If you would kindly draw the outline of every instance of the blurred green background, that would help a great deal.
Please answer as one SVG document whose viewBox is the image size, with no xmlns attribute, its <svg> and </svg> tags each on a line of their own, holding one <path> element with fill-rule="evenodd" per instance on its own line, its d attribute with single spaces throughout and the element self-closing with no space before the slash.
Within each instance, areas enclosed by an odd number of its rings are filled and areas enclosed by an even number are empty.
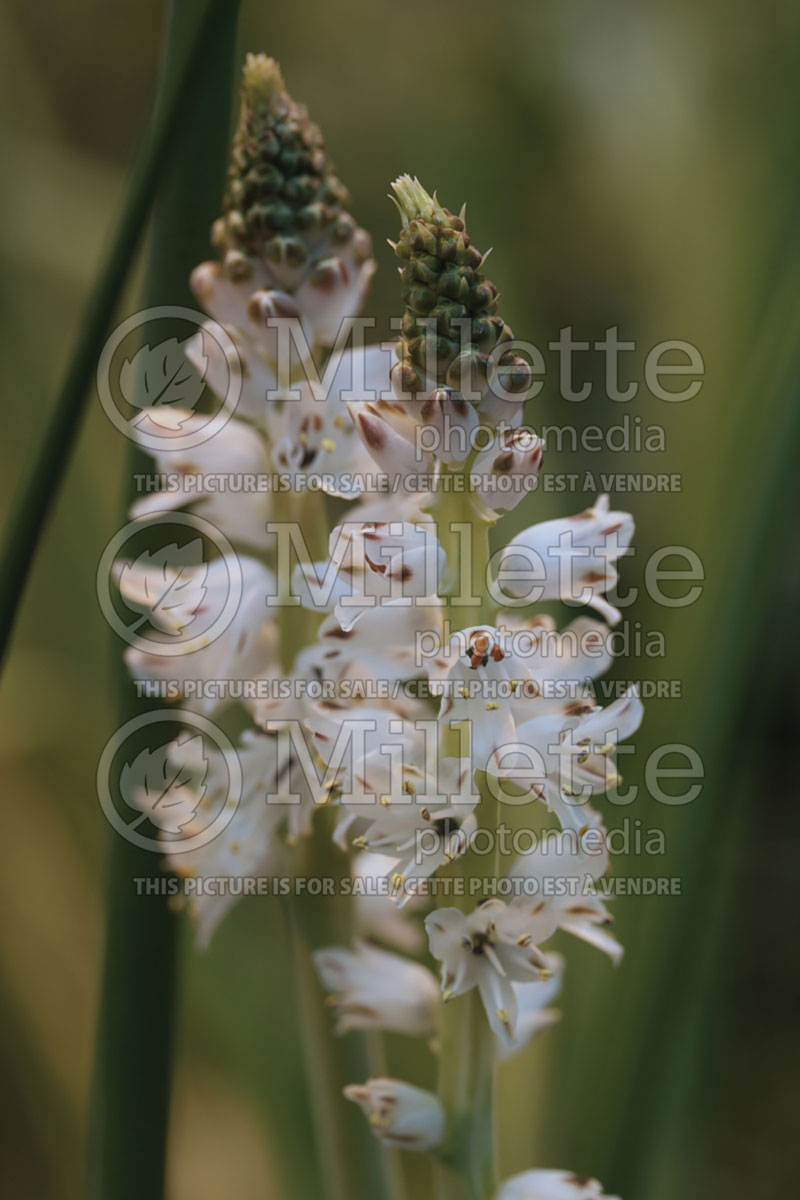
<svg viewBox="0 0 800 1200">
<path fill-rule="evenodd" d="M 792 615 L 799 607 L 796 455 L 800 369 L 796 332 L 800 315 L 800 10 L 789 0 L 583 0 L 420 3 L 391 7 L 303 0 L 292 6 L 245 3 L 240 46 L 278 57 L 290 89 L 320 122 L 359 219 L 374 235 L 379 266 L 370 305 L 385 327 L 397 304 L 387 185 L 402 170 L 415 173 L 453 209 L 468 200 L 470 229 L 479 247 L 494 246 L 490 269 L 514 332 L 544 348 L 564 324 L 589 341 L 615 325 L 643 349 L 673 337 L 696 343 L 707 365 L 703 391 L 687 404 L 664 404 L 644 390 L 625 407 L 602 398 L 602 359 L 585 354 L 578 377 L 596 382 L 592 398 L 572 406 L 559 399 L 553 370 L 530 415 L 535 424 L 611 427 L 623 411 L 665 428 L 664 453 L 550 453 L 545 471 L 678 472 L 680 492 L 611 498 L 637 517 L 637 555 L 623 566 L 624 585 L 642 587 L 646 557 L 662 545 L 690 546 L 701 556 L 707 577 L 701 600 L 687 608 L 664 608 L 643 596 L 625 617 L 664 634 L 667 655 L 619 663 L 619 678 L 680 680 L 682 698 L 651 701 L 625 780 L 640 784 L 647 755 L 658 745 L 688 742 L 703 756 L 704 793 L 688 807 L 664 807 L 642 793 L 632 810 L 608 810 L 611 825 L 630 817 L 665 830 L 667 854 L 655 864 L 617 860 L 617 872 L 680 876 L 683 897 L 618 899 L 614 907 L 626 957 L 618 972 L 593 952 L 571 944 L 561 1023 L 503 1071 L 502 1172 L 543 1164 L 594 1174 L 628 1200 L 690 1196 L 784 1200 L 792 1184 L 800 1128 L 794 747 L 798 717 Z M 114 727 L 117 651 L 95 601 L 95 566 L 123 511 L 125 447 L 94 401 L 53 522 L 41 547 L 3 685 L 0 727 L 6 820 L 0 846 L 0 1019 L 2 1193 L 64 1200 L 81 1195 L 103 916 L 107 832 L 94 793 L 98 754 Z M 154 93 L 163 12 L 156 0 L 130 5 L 5 0 L 0 12 L 2 340 L 5 415 L 0 484 L 5 511 L 40 438 Z M 240 906 L 201 959 L 186 946 L 170 1161 L 171 1200 L 313 1195 L 305 1132 L 306 1108 L 281 922 L 267 902 Z M 585 506 L 584 494 L 537 494 L 523 503 L 503 531 Z M 640 354 L 630 356 L 630 378 L 642 380 Z M 279 1152 L 297 1145 L 288 1175 Z M 135 280 L 120 311 L 135 308 Z"/>
</svg>

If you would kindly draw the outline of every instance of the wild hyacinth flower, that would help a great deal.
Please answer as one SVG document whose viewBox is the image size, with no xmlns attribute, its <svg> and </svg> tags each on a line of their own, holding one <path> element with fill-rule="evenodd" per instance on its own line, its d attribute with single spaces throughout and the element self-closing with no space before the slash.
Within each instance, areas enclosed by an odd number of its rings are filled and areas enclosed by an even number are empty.
<svg viewBox="0 0 800 1200">
<path fill-rule="evenodd" d="M 413 1036 L 430 1035 L 435 1028 L 439 1003 L 439 989 L 431 972 L 419 964 L 361 941 L 351 950 L 341 947 L 327 947 L 314 953 L 314 962 L 323 985 L 329 993 L 328 1002 L 337 1016 L 337 1032 L 341 1034 L 360 1029 L 377 1029 Z"/>
<path fill-rule="evenodd" d="M 442 964 L 442 995 L 447 1001 L 474 988 L 478 989 L 491 1029 L 503 1041 L 512 1046 L 517 1034 L 518 1000 L 513 983 L 522 984 L 547 978 L 549 971 L 546 959 L 536 944 L 551 936 L 556 926 L 544 906 L 528 903 L 506 905 L 502 900 L 487 900 L 469 915 L 454 908 L 439 908 L 425 919 L 432 953 Z"/>
<path fill-rule="evenodd" d="M 274 669 L 277 632 L 274 621 L 266 616 L 266 598 L 276 592 L 273 572 L 255 559 L 238 556 L 231 562 L 223 556 L 200 568 L 170 569 L 141 562 L 117 563 L 116 576 L 121 595 L 129 606 L 138 610 L 152 627 L 147 636 L 135 636 L 125 653 L 125 661 L 134 679 L 162 682 L 175 689 L 172 699 L 179 700 L 185 707 L 208 715 L 226 703 L 224 690 L 213 686 L 207 689 L 194 686 L 243 681 Z M 239 581 L 238 605 L 229 624 L 224 617 L 234 581 Z M 225 624 L 220 633 L 215 626 Z"/>
<path fill-rule="evenodd" d="M 502 552 L 500 566 L 506 580 L 503 585 L 509 596 L 537 601 L 558 599 L 589 604 L 612 624 L 620 619 L 620 611 L 605 599 L 605 594 L 616 586 L 618 578 L 616 562 L 629 549 L 635 527 L 629 513 L 609 511 L 609 498 L 602 494 L 591 508 L 573 517 L 539 523 L 516 535 Z"/>
<path fill-rule="evenodd" d="M 524 1048 L 536 1036 L 560 1020 L 560 1013 L 550 1006 L 560 993 L 562 985 L 565 961 L 561 955 L 554 953 L 545 954 L 545 971 L 537 982 L 512 983 L 517 1009 L 516 1021 L 510 1044 L 504 1044 L 498 1048 L 498 1056 L 501 1061 L 505 1061 Z"/>
<path fill-rule="evenodd" d="M 445 1124 L 445 1115 L 437 1098 L 427 1091 L 390 1078 L 374 1078 L 361 1085 L 349 1085 L 344 1090 L 345 1097 L 361 1106 L 373 1132 L 386 1146 L 418 1151 L 435 1149 L 441 1143 Z"/>
<path fill-rule="evenodd" d="M 536 894 L 545 898 L 543 902 L 548 918 L 561 930 L 573 935 L 603 951 L 616 966 L 621 960 L 624 949 L 608 930 L 613 920 L 606 906 L 596 893 L 595 884 L 608 871 L 609 859 L 604 833 L 597 814 L 587 808 L 582 814 L 585 822 L 583 839 L 576 839 L 571 831 L 549 831 L 532 852 L 520 856 L 507 872 L 510 879 L 536 885 Z M 591 853 L 586 847 L 591 838 Z"/>
<path fill-rule="evenodd" d="M 518 1175 L 504 1182 L 495 1196 L 495 1200 L 619 1200 L 619 1198 L 607 1196 L 599 1182 L 588 1177 L 555 1170 L 533 1170 Z"/>
</svg>

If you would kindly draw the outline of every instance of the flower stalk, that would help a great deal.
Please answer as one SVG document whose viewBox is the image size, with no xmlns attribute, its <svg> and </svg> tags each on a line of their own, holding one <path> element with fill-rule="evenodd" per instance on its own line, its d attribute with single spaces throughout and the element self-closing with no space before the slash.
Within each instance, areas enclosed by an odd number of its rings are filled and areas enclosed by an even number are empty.
<svg viewBox="0 0 800 1200">
<path fill-rule="evenodd" d="M 167 749 L 181 781 L 175 803 L 193 811 L 186 832 L 200 834 L 204 810 L 219 804 L 226 819 L 216 838 L 185 853 L 172 841 L 167 858 L 184 877 L 279 877 L 287 913 L 317 1150 L 328 1200 L 402 1193 L 402 1178 L 380 1166 L 378 1152 L 418 1151 L 435 1156 L 439 1200 L 497 1200 L 495 1064 L 554 1020 L 544 1005 L 557 992 L 564 960 L 538 948 L 560 928 L 593 943 L 617 961 L 622 948 L 604 929 L 609 913 L 591 888 L 609 866 L 601 818 L 586 802 L 618 781 L 612 754 L 642 719 L 635 690 L 602 710 L 587 686 L 610 662 L 604 625 L 583 616 L 559 633 L 550 617 L 498 614 L 489 584 L 489 528 L 537 481 L 542 441 L 521 423 L 531 372 L 497 310 L 497 293 L 464 224 L 407 175 L 392 185 L 403 225 L 397 243 L 405 311 L 397 344 L 343 350 L 335 330 L 359 306 L 373 270 L 368 237 L 354 223 L 316 127 L 287 93 L 277 64 L 260 54 L 245 62 L 242 106 L 224 205 L 211 236 L 219 257 L 192 272 L 193 292 L 215 321 L 232 330 L 244 377 L 234 413 L 195 455 L 221 476 L 274 471 L 281 485 L 258 492 L 217 486 L 147 497 L 135 515 L 193 504 L 244 552 L 213 559 L 201 598 L 177 601 L 166 621 L 150 601 L 153 571 L 145 564 L 119 564 L 120 593 L 147 613 L 158 634 L 134 643 L 125 657 L 134 673 L 192 682 L 188 700 L 208 716 L 228 702 L 215 685 L 220 677 L 245 683 L 240 700 L 252 722 L 232 750 L 189 754 L 180 738 Z M 620 617 L 609 599 L 634 523 L 602 498 L 583 514 L 523 530 L 500 553 L 524 606 L 529 562 L 543 598 L 586 603 L 609 622 Z M 554 861 L 540 848 L 507 864 L 500 862 L 500 794 L 512 782 L 515 800 L 546 808 L 564 840 Z M 439 1046 L 439 1093 L 384 1075 L 373 1041 L 384 1030 Z M 213 612 L 229 565 L 242 576 L 242 597 L 233 620 L 215 640 L 192 633 L 187 665 L 159 643 Z M 191 907 L 204 946 L 239 892 L 200 894 Z M 217 396 L 226 397 L 226 354 L 206 355 L 201 335 L 186 350 Z M 307 473 L 318 473 L 325 492 L 353 506 L 327 538 L 323 504 Z M 270 550 L 269 534 L 295 524 L 299 563 Z M 316 352 L 331 347 L 322 399 L 307 372 Z M 437 871 L 452 885 L 420 922 L 429 880 Z M 559 552 L 565 541 L 577 541 L 578 579 L 565 577 Z M 396 952 L 419 956 L 425 938 L 441 969 L 441 991 L 429 968 Z M 295 369 L 286 354 L 285 323 L 307 340 Z M 170 444 L 154 451 L 160 471 L 187 466 Z M 328 1041 L 317 972 L 341 1040 Z M 553 874 L 563 886 L 534 898 Z M 494 846 L 480 854 L 476 834 Z M 192 413 L 177 416 L 196 432 Z"/>
<path fill-rule="evenodd" d="M 148 304 L 185 303 L 187 262 L 173 253 L 179 244 L 192 256 L 202 244 L 209 211 L 216 202 L 217 183 L 208 163 L 224 164 L 232 92 L 230 84 L 239 4 L 210 1 L 202 12 L 185 0 L 175 0 L 170 4 L 158 107 L 159 121 L 139 161 L 114 249 L 94 294 L 83 331 L 32 485 L 35 498 L 19 541 L 16 578 L 19 592 L 41 527 L 68 457 L 91 370 L 157 184 L 146 293 Z M 166 896 L 139 897 L 132 879 L 152 872 L 152 855 L 116 835 L 110 846 L 106 943 L 94 1072 L 87 1189 L 92 1200 L 137 1200 L 144 1195 L 156 1200 L 164 1194 L 176 975 L 176 926 Z M 145 710 L 125 677 L 120 713 L 125 720 Z M 162 175 L 168 148 L 172 154 L 169 171 Z M 50 490 L 35 483 L 42 472 Z"/>
</svg>

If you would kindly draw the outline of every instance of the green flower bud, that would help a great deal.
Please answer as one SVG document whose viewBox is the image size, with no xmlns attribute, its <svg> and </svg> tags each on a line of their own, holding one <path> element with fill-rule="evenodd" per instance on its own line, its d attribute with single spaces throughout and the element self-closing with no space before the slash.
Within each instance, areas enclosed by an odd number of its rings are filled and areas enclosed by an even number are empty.
<svg viewBox="0 0 800 1200">
<path fill-rule="evenodd" d="M 212 225 L 211 241 L 222 262 L 201 264 L 192 275 L 192 284 L 199 301 L 214 319 L 243 333 L 277 315 L 302 319 L 309 342 L 322 347 L 334 346 L 343 321 L 359 312 L 375 267 L 371 239 L 347 211 L 349 196 L 328 158 L 319 129 L 309 118 L 307 111 L 287 94 L 278 64 L 263 55 L 248 55 L 244 66 L 239 121 L 234 137 L 222 215 Z M 424 288 L 424 282 L 412 276 L 409 283 Z"/>
<path fill-rule="evenodd" d="M 311 248 L 307 241 L 329 232 L 332 242 L 351 243 L 356 227 L 346 210 L 350 200 L 347 190 L 334 173 L 319 128 L 310 120 L 306 109 L 288 95 L 277 63 L 265 55 L 248 55 L 243 70 L 240 114 L 233 147 L 224 202 L 224 223 L 214 225 L 213 242 L 223 253 L 235 251 L 252 259 L 287 262 L 300 265 L 308 259 Z M 276 234 L 290 248 L 277 257 Z M 304 242 L 302 253 L 296 250 L 298 242 Z"/>
<path fill-rule="evenodd" d="M 511 331 L 496 314 L 497 290 L 481 271 L 484 257 L 471 243 L 462 214 L 456 217 L 427 192 L 417 180 L 405 175 L 391 185 L 403 225 L 394 250 L 401 262 L 402 295 L 405 306 L 398 355 L 408 369 L 408 380 L 414 370 L 424 375 L 423 387 L 447 386 L 461 391 L 478 401 L 490 388 L 488 357 L 498 344 L 512 339 Z M 512 381 L 512 390 L 524 391 L 525 371 L 519 360 L 509 358 L 504 376 Z"/>
</svg>

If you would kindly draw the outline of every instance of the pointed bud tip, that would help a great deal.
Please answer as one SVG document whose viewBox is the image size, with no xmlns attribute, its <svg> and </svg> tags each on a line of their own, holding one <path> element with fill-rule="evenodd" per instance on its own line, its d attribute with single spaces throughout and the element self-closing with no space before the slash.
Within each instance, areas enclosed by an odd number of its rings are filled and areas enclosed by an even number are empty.
<svg viewBox="0 0 800 1200">
<path fill-rule="evenodd" d="M 446 221 L 449 215 L 440 204 L 435 194 L 431 196 L 416 177 L 412 178 L 409 174 L 402 174 L 391 184 L 404 224 L 408 224 L 411 220 L 420 219 L 437 223 Z"/>
<path fill-rule="evenodd" d="M 242 92 L 244 101 L 252 108 L 270 106 L 276 96 L 285 93 L 286 89 L 278 62 L 262 53 L 256 54 L 247 54 L 242 73 Z"/>
</svg>

